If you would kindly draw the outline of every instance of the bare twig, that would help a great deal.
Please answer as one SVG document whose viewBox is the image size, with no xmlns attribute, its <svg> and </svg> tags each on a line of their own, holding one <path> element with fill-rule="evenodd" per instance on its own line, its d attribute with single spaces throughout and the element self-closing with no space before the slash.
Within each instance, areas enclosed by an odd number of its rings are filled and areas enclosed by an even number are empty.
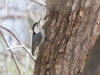
<svg viewBox="0 0 100 75">
<path fill-rule="evenodd" d="M 33 60 L 34 61 L 36 60 L 34 59 L 32 54 L 30 54 L 30 53 L 26 47 L 25 48 L 24 44 L 21 43 L 23 47 L 26 51 L 31 57 Z"/>
<path fill-rule="evenodd" d="M 5 51 L 16 48 L 21 48 L 22 47 L 23 49 L 23 46 L 18 46 L 7 48 L 5 48 L 2 40 L 0 39 L 1 42 Z M 0 55 L 4 52 L 4 50 L 1 54 L 0 52 Z M 15 54 L 14 52 L 13 54 Z"/>
<path fill-rule="evenodd" d="M 0 25 L 1 28 L 7 31 L 11 34 L 12 34 L 12 36 L 16 39 L 19 44 L 23 46 L 23 47 L 33 60 L 34 62 L 35 60 L 32 55 L 24 45 L 24 44 L 20 42 L 14 34 L 8 29 Z"/>
<path fill-rule="evenodd" d="M 3 41 L 0 39 L 1 43 L 3 46 L 4 51 L 0 53 L 0 55 L 5 51 L 6 51 Z M 0 32 L 1 32 L 1 31 L 0 30 Z"/>
<path fill-rule="evenodd" d="M 19 74 L 22 75 L 19 64 L 18 63 L 16 58 L 13 53 L 11 49 L 9 50 L 11 53 L 13 58 L 18 70 Z M 4 39 L 4 40 L 8 47 L 10 47 L 9 43 L 7 42 L 3 34 L 2 35 L 2 31 L 1 34 Z"/>
<path fill-rule="evenodd" d="M 19 34 L 18 37 L 19 38 L 21 34 L 26 27 L 28 25 L 25 25 Z M 22 41 L 23 41 L 23 40 L 22 39 Z"/>
<path fill-rule="evenodd" d="M 11 50 L 9 49 L 20 48 L 24 46 L 22 46 L 17 46 L 8 48 L 4 49 L 6 50 Z"/>
<path fill-rule="evenodd" d="M 24 55 L 17 53 L 12 53 L 23 57 L 31 58 L 31 57 Z"/>
<path fill-rule="evenodd" d="M 7 75 L 8 75 L 7 63 L 7 54 L 6 56 L 6 71 Z M 6 51 L 5 47 L 2 40 L 0 39 L 1 42 L 3 46 L 3 49 Z M 0 30 L 0 32 L 1 32 L 1 31 Z M 3 52 L 2 51 L 2 53 L 3 53 Z"/>
<path fill-rule="evenodd" d="M 41 5 L 41 6 L 43 9 L 44 11 L 46 7 L 47 9 L 47 6 L 34 0 L 31 0 L 34 2 L 40 5 Z M 28 9 L 34 4 L 32 3 L 26 8 Z"/>
<path fill-rule="evenodd" d="M 47 6 L 34 0 L 31 0 L 34 2 L 42 6 L 47 7 Z"/>
<path fill-rule="evenodd" d="M 18 31 L 12 26 L 7 24 L 3 24 L 1 23 L 2 26 L 6 27 L 6 26 L 9 26 L 12 28 L 18 33 Z M 7 25 L 5 26 L 5 25 Z"/>
<path fill-rule="evenodd" d="M 6 71 L 7 75 L 9 75 L 8 70 L 8 66 L 7 68 L 8 64 L 7 66 L 8 60 L 7 62 L 8 56 L 6 53 Z"/>
<path fill-rule="evenodd" d="M 14 54 L 12 53 L 12 56 L 14 60 L 17 67 L 20 74 L 21 75 L 22 75 L 22 73 L 18 62 L 17 61 L 17 60 Z M 12 52 L 11 50 L 9 51 Z"/>
<path fill-rule="evenodd" d="M 1 42 L 3 46 L 3 49 L 6 50 L 2 40 L 0 39 Z"/>
<path fill-rule="evenodd" d="M 14 36 L 15 38 L 18 42 L 19 44 L 20 42 L 17 38 L 10 30 L 5 27 L 1 25 L 0 26 L 0 27 L 12 34 L 13 38 Z"/>
</svg>

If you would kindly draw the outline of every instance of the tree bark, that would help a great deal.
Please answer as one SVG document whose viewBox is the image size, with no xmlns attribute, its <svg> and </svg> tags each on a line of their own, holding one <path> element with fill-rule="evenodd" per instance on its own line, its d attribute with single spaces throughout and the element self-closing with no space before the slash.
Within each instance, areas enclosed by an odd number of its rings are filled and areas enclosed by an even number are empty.
<svg viewBox="0 0 100 75">
<path fill-rule="evenodd" d="M 47 14 L 48 20 L 45 24 L 46 38 L 44 43 L 45 44 L 41 46 L 38 55 L 38 59 L 37 57 L 34 73 L 34 75 L 82 75 L 90 52 L 95 44 L 96 40 L 98 37 L 100 33 L 100 0 L 47 0 L 47 4 L 48 6 L 47 10 L 48 10 Z"/>
</svg>

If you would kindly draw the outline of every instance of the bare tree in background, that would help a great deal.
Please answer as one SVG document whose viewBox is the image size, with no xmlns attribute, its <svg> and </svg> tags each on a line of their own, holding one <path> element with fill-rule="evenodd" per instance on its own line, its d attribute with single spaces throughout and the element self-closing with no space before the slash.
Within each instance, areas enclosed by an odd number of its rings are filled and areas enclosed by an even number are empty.
<svg viewBox="0 0 100 75">
<path fill-rule="evenodd" d="M 47 11 L 48 9 L 47 16 L 48 20 L 45 24 L 46 36 L 45 44 L 42 46 L 41 47 L 38 54 L 38 59 L 37 57 L 35 68 L 34 75 L 82 75 L 84 70 L 85 65 L 88 58 L 93 47 L 96 43 L 96 38 L 97 40 L 100 33 L 100 0 L 47 0 Z M 92 75 L 91 73 L 87 75 Z"/>
<path fill-rule="evenodd" d="M 35 57 L 33 58 L 32 54 L 31 53 L 31 26 L 33 26 L 33 22 L 34 22 L 39 19 L 40 19 L 41 16 L 42 18 L 44 14 L 45 16 L 45 12 L 42 6 L 46 7 L 45 6 L 45 5 L 41 4 L 44 3 L 44 0 L 41 1 L 43 2 L 42 3 L 38 2 L 42 0 L 40 0 L 35 1 L 27 0 L 0 0 L 0 31 L 0 75 L 31 75 L 33 74 L 34 66 L 35 63 L 33 62 L 35 61 L 34 58 L 37 58 Z M 35 17 L 35 21 L 34 19 Z"/>
</svg>

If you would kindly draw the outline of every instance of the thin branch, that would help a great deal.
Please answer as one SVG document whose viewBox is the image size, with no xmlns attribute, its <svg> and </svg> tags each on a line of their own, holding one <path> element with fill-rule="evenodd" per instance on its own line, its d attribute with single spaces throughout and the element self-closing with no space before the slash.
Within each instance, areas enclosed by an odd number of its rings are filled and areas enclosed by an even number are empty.
<svg viewBox="0 0 100 75">
<path fill-rule="evenodd" d="M 19 34 L 18 37 L 19 38 L 22 32 L 23 32 L 27 25 L 25 25 Z M 23 40 L 22 39 L 22 41 L 23 41 Z"/>
<path fill-rule="evenodd" d="M 8 70 L 8 68 L 7 65 L 8 67 L 7 62 L 8 62 L 7 59 L 8 57 L 6 53 L 6 71 L 7 75 L 9 75 Z"/>
<path fill-rule="evenodd" d="M 23 47 L 33 60 L 34 62 L 35 60 L 32 55 L 29 51 L 24 45 L 24 44 L 19 41 L 15 35 L 16 34 L 14 34 L 8 29 L 0 25 L 1 28 L 7 31 L 11 34 L 12 34 L 12 36 L 16 39 L 19 44 L 23 46 Z"/>
<path fill-rule="evenodd" d="M 27 49 L 23 43 L 21 43 L 21 44 L 26 51 L 31 57 L 33 60 L 34 61 L 36 60 L 34 59 L 32 53 L 31 55 L 28 49 Z"/>
<path fill-rule="evenodd" d="M 4 51 L 0 53 L 0 55 L 5 51 L 6 51 L 5 47 L 2 40 L 0 38 L 1 43 L 3 46 Z M 1 32 L 1 31 L 0 30 L 0 32 Z"/>
<path fill-rule="evenodd" d="M 7 63 L 7 54 L 6 56 L 6 71 L 7 75 L 8 75 Z M 6 51 L 5 47 L 2 40 L 0 39 L 1 42 L 3 46 L 3 49 Z M 1 31 L 0 30 L 0 32 L 1 32 Z M 3 53 L 3 52 L 2 51 L 2 53 Z"/>
<path fill-rule="evenodd" d="M 0 27 L 7 31 L 13 35 L 14 38 L 15 36 L 15 38 L 18 42 L 19 43 L 20 43 L 16 36 L 11 32 L 13 31 L 11 31 L 5 27 L 1 25 L 0 26 Z"/>
<path fill-rule="evenodd" d="M 7 24 L 3 24 L 1 23 L 2 26 L 6 27 L 6 26 L 9 26 L 12 28 L 18 33 L 18 31 L 12 26 Z M 7 25 L 5 26 L 5 25 Z"/>
<path fill-rule="evenodd" d="M 21 72 L 19 64 L 14 54 L 12 53 L 12 56 L 14 60 L 17 67 L 20 74 L 21 75 L 22 75 L 22 72 Z M 11 50 L 9 51 L 13 52 Z"/>
<path fill-rule="evenodd" d="M 6 50 L 2 40 L 0 39 L 1 42 L 3 46 L 3 49 Z"/>
<path fill-rule="evenodd" d="M 8 48 L 4 49 L 6 50 L 11 50 L 9 49 L 20 48 L 24 46 L 22 46 L 17 46 Z"/>
<path fill-rule="evenodd" d="M 31 58 L 31 57 L 24 55 L 18 53 L 14 53 L 12 54 L 18 55 L 24 57 Z"/>
<path fill-rule="evenodd" d="M 34 0 L 31 0 L 34 2 L 42 6 L 47 7 L 47 6 Z"/>
<path fill-rule="evenodd" d="M 44 11 L 45 11 L 45 8 L 47 8 L 47 6 L 43 4 L 40 3 L 34 0 L 33 2 L 37 3 L 37 4 L 41 5 L 42 8 L 43 8 Z M 33 4 L 32 2 L 30 5 L 28 5 L 27 9 L 29 9 Z M 44 8 L 44 7 L 46 7 Z"/>
<path fill-rule="evenodd" d="M 19 64 L 18 63 L 16 58 L 13 53 L 11 49 L 9 50 L 11 53 L 13 58 L 17 68 L 20 75 L 22 75 Z M 1 34 L 4 39 L 4 40 L 8 47 L 10 47 L 9 43 L 7 42 L 3 34 L 2 35 L 2 31 Z"/>
</svg>

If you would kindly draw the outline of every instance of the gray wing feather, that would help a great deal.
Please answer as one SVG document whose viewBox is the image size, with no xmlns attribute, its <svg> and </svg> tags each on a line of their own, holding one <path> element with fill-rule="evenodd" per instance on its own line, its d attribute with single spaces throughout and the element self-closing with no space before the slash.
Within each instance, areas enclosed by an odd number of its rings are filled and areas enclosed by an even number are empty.
<svg viewBox="0 0 100 75">
<path fill-rule="evenodd" d="M 42 38 L 42 34 L 39 32 L 39 33 L 35 35 L 34 34 L 32 38 L 33 38 L 32 42 L 33 44 L 38 41 L 40 42 Z"/>
<path fill-rule="evenodd" d="M 32 36 L 33 40 L 32 38 L 32 54 L 34 57 L 34 51 L 37 45 L 38 45 L 42 38 L 42 34 L 40 33 L 37 34 Z"/>
</svg>

